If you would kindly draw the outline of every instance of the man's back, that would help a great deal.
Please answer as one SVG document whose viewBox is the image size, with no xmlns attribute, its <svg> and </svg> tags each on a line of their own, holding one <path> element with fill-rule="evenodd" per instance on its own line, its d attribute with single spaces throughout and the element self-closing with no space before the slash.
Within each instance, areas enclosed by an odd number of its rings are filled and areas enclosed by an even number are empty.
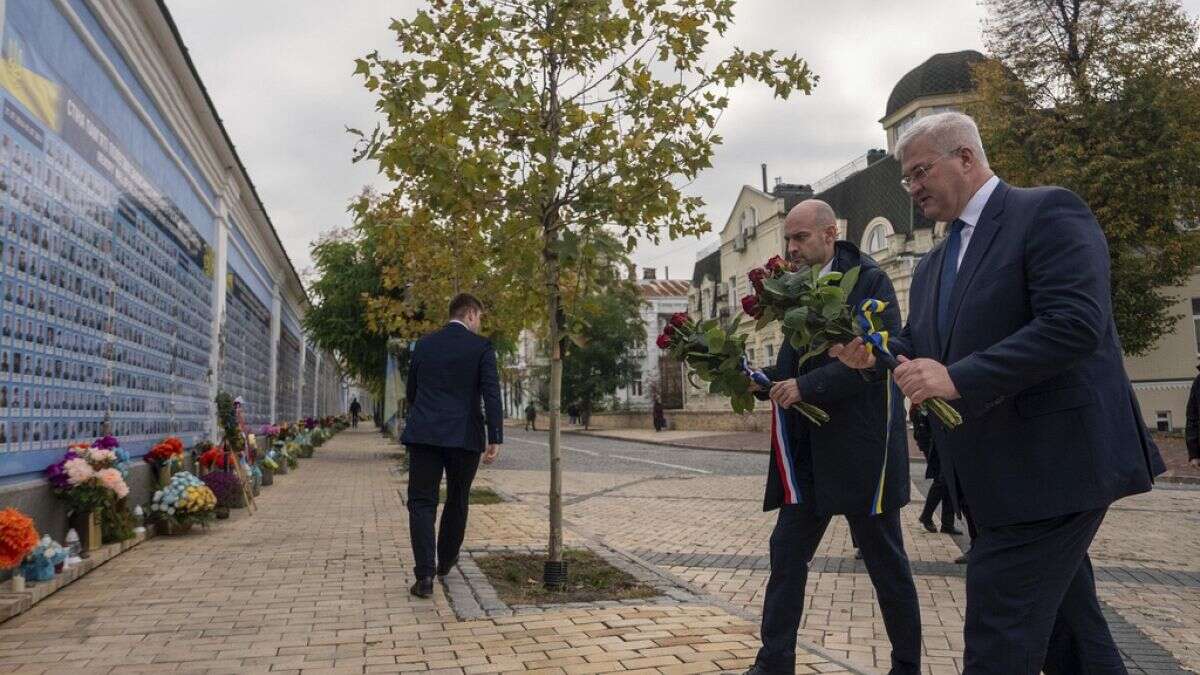
<svg viewBox="0 0 1200 675">
<path fill-rule="evenodd" d="M 500 396 L 494 349 L 489 341 L 473 333 L 461 324 L 452 322 L 441 329 L 419 340 L 413 352 L 407 384 L 409 411 L 401 442 L 407 445 L 415 444 L 483 451 L 485 443 L 500 443 L 502 437 Z M 481 400 L 487 408 L 487 433 L 485 437 Z"/>
</svg>

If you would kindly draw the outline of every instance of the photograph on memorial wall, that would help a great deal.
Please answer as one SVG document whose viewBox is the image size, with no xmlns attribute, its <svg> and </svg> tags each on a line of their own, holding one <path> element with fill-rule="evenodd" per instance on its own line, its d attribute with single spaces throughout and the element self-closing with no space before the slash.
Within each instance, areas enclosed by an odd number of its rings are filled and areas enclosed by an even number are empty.
<svg viewBox="0 0 1200 675">
<path fill-rule="evenodd" d="M 88 76 L 100 71 L 91 54 L 51 3 L 3 2 L 0 88 L 0 453 L 23 453 L 31 462 L 5 461 L 0 476 L 19 473 L 43 453 L 60 451 L 71 442 L 93 439 L 105 432 L 118 436 L 123 447 L 137 455 L 168 434 L 191 442 L 207 432 L 212 279 L 210 249 L 194 222 L 207 217 L 179 174 L 143 167 L 143 155 L 128 146 L 154 136 L 123 101 L 111 79 Z M 51 55 L 33 46 L 58 45 Z M 178 205 L 186 199 L 192 218 Z M 170 174 L 172 186 L 159 183 Z"/>
<path fill-rule="evenodd" d="M 242 415 L 247 423 L 257 426 L 270 423 L 270 330 L 271 316 L 270 309 L 255 296 L 243 278 L 232 270 L 227 274 L 226 303 L 221 332 L 219 388 L 232 396 L 242 398 Z"/>
<path fill-rule="evenodd" d="M 286 322 L 281 328 L 277 352 L 276 420 L 296 420 L 299 416 L 299 388 L 301 341 Z"/>
</svg>

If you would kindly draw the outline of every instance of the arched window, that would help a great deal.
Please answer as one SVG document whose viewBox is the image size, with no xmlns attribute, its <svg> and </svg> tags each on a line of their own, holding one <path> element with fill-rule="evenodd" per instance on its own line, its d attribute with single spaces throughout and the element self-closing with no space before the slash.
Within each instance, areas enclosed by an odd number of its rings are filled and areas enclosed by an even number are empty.
<svg viewBox="0 0 1200 675">
<path fill-rule="evenodd" d="M 874 219 L 870 222 L 865 230 L 861 246 L 862 250 L 869 254 L 873 254 L 888 250 L 888 238 L 895 232 L 886 218 L 879 217 Z"/>
</svg>

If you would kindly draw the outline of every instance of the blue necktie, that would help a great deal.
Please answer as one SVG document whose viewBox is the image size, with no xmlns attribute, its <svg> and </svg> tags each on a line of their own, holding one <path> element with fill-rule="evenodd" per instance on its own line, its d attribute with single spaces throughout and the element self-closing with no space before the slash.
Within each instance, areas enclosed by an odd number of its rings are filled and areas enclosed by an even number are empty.
<svg viewBox="0 0 1200 675">
<path fill-rule="evenodd" d="M 957 265 L 961 244 L 961 233 L 965 225 L 964 220 L 954 219 L 943 255 L 938 298 L 938 312 L 937 316 L 939 336 L 944 343 L 948 339 L 951 326 L 951 307 L 950 302 L 957 274 Z"/>
</svg>

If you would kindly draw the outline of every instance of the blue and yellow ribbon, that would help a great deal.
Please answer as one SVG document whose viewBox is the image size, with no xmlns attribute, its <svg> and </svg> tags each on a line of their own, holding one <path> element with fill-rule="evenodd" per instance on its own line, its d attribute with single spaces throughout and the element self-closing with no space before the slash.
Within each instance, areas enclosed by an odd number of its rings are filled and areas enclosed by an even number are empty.
<svg viewBox="0 0 1200 675">
<path fill-rule="evenodd" d="M 889 331 L 880 330 L 876 316 L 886 309 L 889 303 L 876 299 L 867 299 L 860 304 L 860 312 L 855 316 L 867 349 L 895 360 L 888 347 Z M 872 500 L 871 515 L 877 515 L 883 512 L 883 500 L 893 409 L 893 391 L 891 370 L 889 367 L 886 371 L 886 415 L 885 438 L 881 468 L 878 483 Z"/>
</svg>

